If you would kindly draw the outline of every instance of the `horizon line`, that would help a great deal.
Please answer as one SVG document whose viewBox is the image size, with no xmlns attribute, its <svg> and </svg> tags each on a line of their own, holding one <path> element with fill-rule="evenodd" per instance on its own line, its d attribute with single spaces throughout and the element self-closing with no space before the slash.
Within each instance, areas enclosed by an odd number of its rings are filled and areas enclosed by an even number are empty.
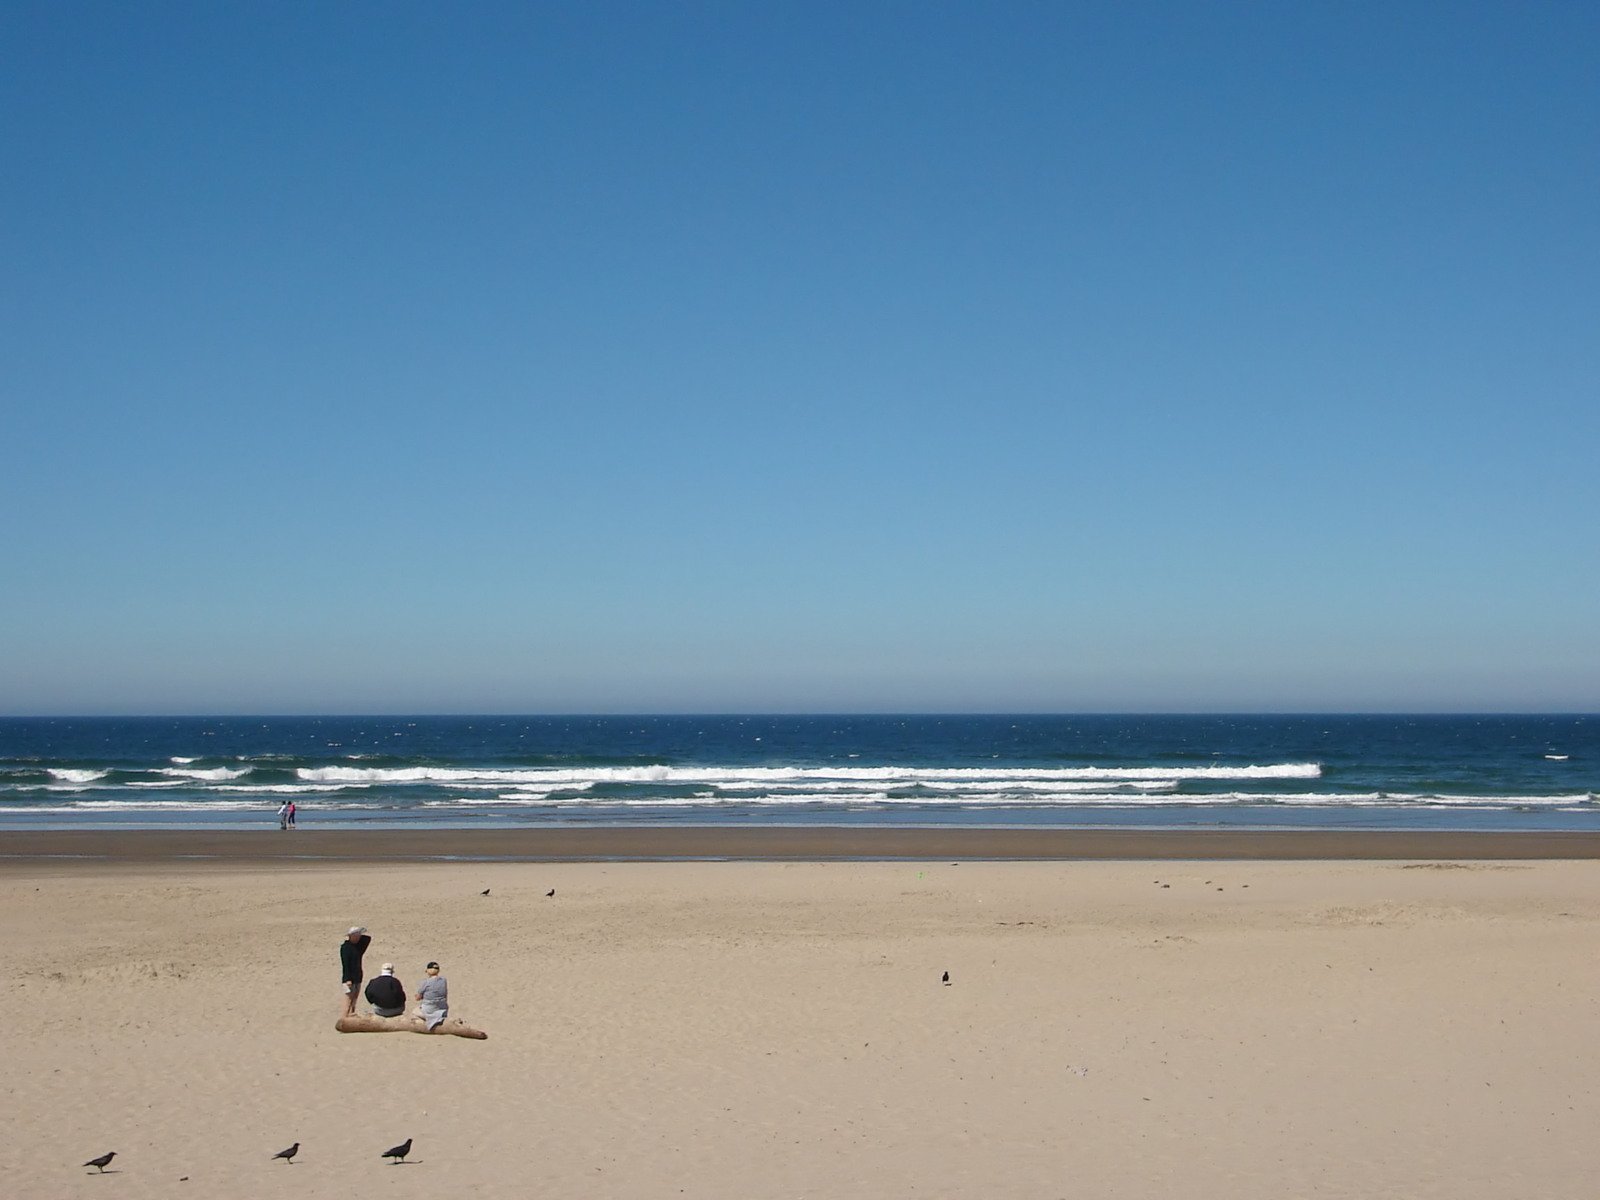
<svg viewBox="0 0 1600 1200">
<path fill-rule="evenodd" d="M 1055 710 L 1033 709 L 1005 710 L 671 710 L 605 711 L 400 711 L 288 712 L 0 713 L 0 720 L 367 720 L 512 719 L 535 720 L 562 719 L 650 719 L 956 718 L 1216 717 L 1600 717 L 1600 711 L 1576 709 L 1218 709 L 1133 710 L 1093 709 Z"/>
</svg>

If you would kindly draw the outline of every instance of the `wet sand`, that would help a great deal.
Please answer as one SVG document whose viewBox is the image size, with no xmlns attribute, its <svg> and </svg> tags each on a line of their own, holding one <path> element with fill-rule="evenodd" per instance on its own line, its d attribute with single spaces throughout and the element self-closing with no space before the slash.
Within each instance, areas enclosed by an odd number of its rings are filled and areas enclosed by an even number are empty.
<svg viewBox="0 0 1600 1200">
<path fill-rule="evenodd" d="M 1515 860 L 1600 858 L 1600 832 L 1475 832 L 799 827 L 795 828 L 661 827 L 368 830 L 324 829 L 232 831 L 0 831 L 0 868 L 39 857 L 146 864 L 205 857 L 238 863 L 334 860 L 389 862 L 440 860 L 572 861 L 718 859 L 781 861 L 881 860 L 1279 860 Z"/>
</svg>

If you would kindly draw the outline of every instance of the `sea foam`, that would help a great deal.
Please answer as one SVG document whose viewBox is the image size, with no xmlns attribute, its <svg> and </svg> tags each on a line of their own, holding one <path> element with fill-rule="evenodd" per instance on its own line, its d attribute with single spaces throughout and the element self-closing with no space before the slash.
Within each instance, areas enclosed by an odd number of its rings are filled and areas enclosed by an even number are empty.
<svg viewBox="0 0 1600 1200">
<path fill-rule="evenodd" d="M 103 779 L 110 773 L 106 770 L 61 768 L 52 768 L 47 772 L 52 778 L 64 783 L 75 784 L 87 784 Z"/>
<path fill-rule="evenodd" d="M 1048 781 L 1211 781 L 1321 778 L 1322 768 L 1317 762 L 1237 766 L 1013 768 L 829 767 L 678 767 L 662 765 L 570 769 L 556 768 L 505 768 L 431 767 L 378 768 L 334 766 L 297 768 L 296 776 L 304 781 L 377 784 L 552 783 L 567 785 L 605 783 L 747 783 L 754 786 L 833 780 L 874 783 L 896 783 L 1033 780 Z"/>
</svg>

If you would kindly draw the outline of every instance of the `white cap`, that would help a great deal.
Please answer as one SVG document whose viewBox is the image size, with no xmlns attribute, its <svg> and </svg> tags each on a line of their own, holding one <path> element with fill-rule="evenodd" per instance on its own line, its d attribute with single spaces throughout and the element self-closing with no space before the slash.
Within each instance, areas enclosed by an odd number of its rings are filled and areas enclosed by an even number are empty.
<svg viewBox="0 0 1600 1200">
<path fill-rule="evenodd" d="M 391 963 L 384 963 L 381 969 L 383 974 L 392 974 L 394 970 L 394 965 Z"/>
<path fill-rule="evenodd" d="M 365 927 L 356 926 L 349 929 L 348 934 L 351 935 L 365 934 L 367 932 Z"/>
</svg>

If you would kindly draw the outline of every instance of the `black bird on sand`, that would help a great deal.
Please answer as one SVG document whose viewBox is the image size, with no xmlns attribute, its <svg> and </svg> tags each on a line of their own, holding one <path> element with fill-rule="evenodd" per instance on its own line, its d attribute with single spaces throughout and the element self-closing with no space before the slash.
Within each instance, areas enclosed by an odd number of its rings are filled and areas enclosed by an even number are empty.
<svg viewBox="0 0 1600 1200">
<path fill-rule="evenodd" d="M 385 1151 L 380 1157 L 393 1158 L 397 1163 L 403 1161 L 410 1152 L 413 1139 L 409 1138 L 406 1141 Z"/>
<path fill-rule="evenodd" d="M 100 1156 L 92 1159 L 83 1164 L 84 1167 L 93 1166 L 99 1169 L 100 1173 L 104 1173 L 105 1168 L 112 1160 L 116 1156 L 116 1152 L 108 1152 Z"/>
<path fill-rule="evenodd" d="M 553 898 L 556 894 L 556 890 L 553 888 L 546 893 L 546 898 Z"/>
<path fill-rule="evenodd" d="M 942 976 L 942 983 L 946 986 L 950 986 L 950 975 L 948 971 L 945 971 Z"/>
<path fill-rule="evenodd" d="M 486 887 L 479 895 L 485 896 L 489 896 L 491 889 Z"/>
<path fill-rule="evenodd" d="M 282 1159 L 291 1164 L 300 1147 L 300 1143 L 296 1142 L 288 1148 L 281 1151 L 273 1156 L 274 1159 Z"/>
</svg>

